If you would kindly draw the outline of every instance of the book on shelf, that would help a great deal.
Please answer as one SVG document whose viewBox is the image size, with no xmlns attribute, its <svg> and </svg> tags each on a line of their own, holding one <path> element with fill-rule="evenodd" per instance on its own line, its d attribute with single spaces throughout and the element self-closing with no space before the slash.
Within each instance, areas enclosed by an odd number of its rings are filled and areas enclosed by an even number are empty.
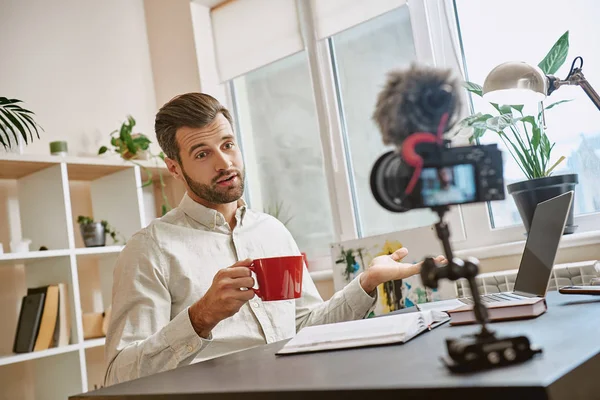
<svg viewBox="0 0 600 400">
<path fill-rule="evenodd" d="M 66 283 L 55 284 L 31 288 L 27 289 L 27 294 L 23 298 L 13 348 L 14 353 L 24 353 L 68 345 L 70 340 L 70 310 Z"/>
<path fill-rule="evenodd" d="M 22 297 L 21 308 L 13 348 L 13 352 L 18 353 L 26 353 L 33 352 L 38 332 L 44 305 L 45 293 L 38 293 Z"/>
<path fill-rule="evenodd" d="M 422 333 L 432 329 L 448 321 L 449 317 L 446 313 L 434 310 L 419 312 L 415 312 L 381 316 L 373 318 L 313 326 L 303 328 L 288 342 L 276 353 L 281 355 L 341 349 L 380 345 L 405 343 Z"/>
</svg>

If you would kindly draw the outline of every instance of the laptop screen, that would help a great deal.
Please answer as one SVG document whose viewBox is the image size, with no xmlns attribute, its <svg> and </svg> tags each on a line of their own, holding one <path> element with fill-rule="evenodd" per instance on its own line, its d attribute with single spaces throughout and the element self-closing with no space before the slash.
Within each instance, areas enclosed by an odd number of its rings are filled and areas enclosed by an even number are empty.
<svg viewBox="0 0 600 400">
<path fill-rule="evenodd" d="M 563 233 L 574 192 L 568 192 L 564 194 L 538 204 L 536 208 L 523 254 L 515 284 L 514 291 L 540 296 L 545 296 L 558 247 Z"/>
</svg>

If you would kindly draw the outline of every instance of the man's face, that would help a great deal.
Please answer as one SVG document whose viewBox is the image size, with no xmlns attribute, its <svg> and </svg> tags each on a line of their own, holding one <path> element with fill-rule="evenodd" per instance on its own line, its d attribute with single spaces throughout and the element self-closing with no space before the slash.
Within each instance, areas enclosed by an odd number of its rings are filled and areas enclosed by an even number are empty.
<svg viewBox="0 0 600 400">
<path fill-rule="evenodd" d="M 452 178 L 450 169 L 448 168 L 441 168 L 439 171 L 439 178 L 442 185 L 444 187 L 448 186 L 450 183 Z"/>
<path fill-rule="evenodd" d="M 181 166 L 181 174 L 189 192 L 193 193 L 200 200 L 210 204 L 225 204 L 237 201 L 243 195 L 244 187 L 244 167 L 241 153 L 236 143 L 233 131 L 229 122 L 220 112 L 212 123 L 202 128 L 183 127 L 177 130 L 176 137 L 180 150 Z"/>
</svg>

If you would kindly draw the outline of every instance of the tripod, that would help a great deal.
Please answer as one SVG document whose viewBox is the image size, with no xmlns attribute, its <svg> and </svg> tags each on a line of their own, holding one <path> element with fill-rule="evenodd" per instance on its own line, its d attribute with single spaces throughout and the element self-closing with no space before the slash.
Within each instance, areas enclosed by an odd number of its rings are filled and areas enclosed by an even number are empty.
<svg viewBox="0 0 600 400">
<path fill-rule="evenodd" d="M 497 337 L 494 332 L 487 327 L 488 319 L 487 309 L 481 300 L 475 278 L 479 270 L 479 261 L 475 258 L 468 258 L 464 260 L 453 257 L 452 249 L 450 243 L 450 231 L 443 218 L 449 208 L 444 206 L 431 208 L 439 215 L 439 221 L 435 224 L 437 236 L 441 240 L 448 263 L 443 266 L 438 266 L 433 258 L 429 257 L 424 260 L 421 271 L 421 278 L 424 285 L 435 290 L 440 279 L 448 279 L 453 281 L 463 278 L 467 280 L 474 301 L 473 310 L 477 322 L 481 327 L 480 332 L 466 337 L 456 339 L 447 338 L 446 343 L 450 360 L 443 358 L 444 363 L 453 372 L 470 372 L 519 363 L 530 359 L 536 354 L 541 353 L 542 349 L 532 349 L 528 338 L 524 336 L 506 337 Z"/>
</svg>

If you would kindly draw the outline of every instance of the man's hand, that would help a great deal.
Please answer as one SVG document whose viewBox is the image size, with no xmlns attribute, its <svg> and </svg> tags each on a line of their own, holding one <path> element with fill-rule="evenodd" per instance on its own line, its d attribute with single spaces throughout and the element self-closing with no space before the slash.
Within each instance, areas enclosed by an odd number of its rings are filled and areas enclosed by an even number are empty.
<svg viewBox="0 0 600 400">
<path fill-rule="evenodd" d="M 420 262 L 415 264 L 399 263 L 408 253 L 407 248 L 402 248 L 389 255 L 378 256 L 374 258 L 366 271 L 361 275 L 360 284 L 366 293 L 372 293 L 377 287 L 377 286 L 388 281 L 404 279 L 419 273 L 423 264 Z M 442 264 L 447 262 L 446 258 L 440 255 L 435 258 L 435 261 Z"/>
<path fill-rule="evenodd" d="M 228 268 L 220 270 L 215 276 L 212 284 L 204 296 L 191 306 L 189 310 L 189 314 L 192 325 L 199 336 L 207 338 L 214 327 L 221 321 L 236 314 L 243 305 L 248 301 L 253 298 L 255 294 L 252 288 L 255 282 L 248 267 L 252 264 L 252 259 L 247 259 L 238 262 Z"/>
</svg>

